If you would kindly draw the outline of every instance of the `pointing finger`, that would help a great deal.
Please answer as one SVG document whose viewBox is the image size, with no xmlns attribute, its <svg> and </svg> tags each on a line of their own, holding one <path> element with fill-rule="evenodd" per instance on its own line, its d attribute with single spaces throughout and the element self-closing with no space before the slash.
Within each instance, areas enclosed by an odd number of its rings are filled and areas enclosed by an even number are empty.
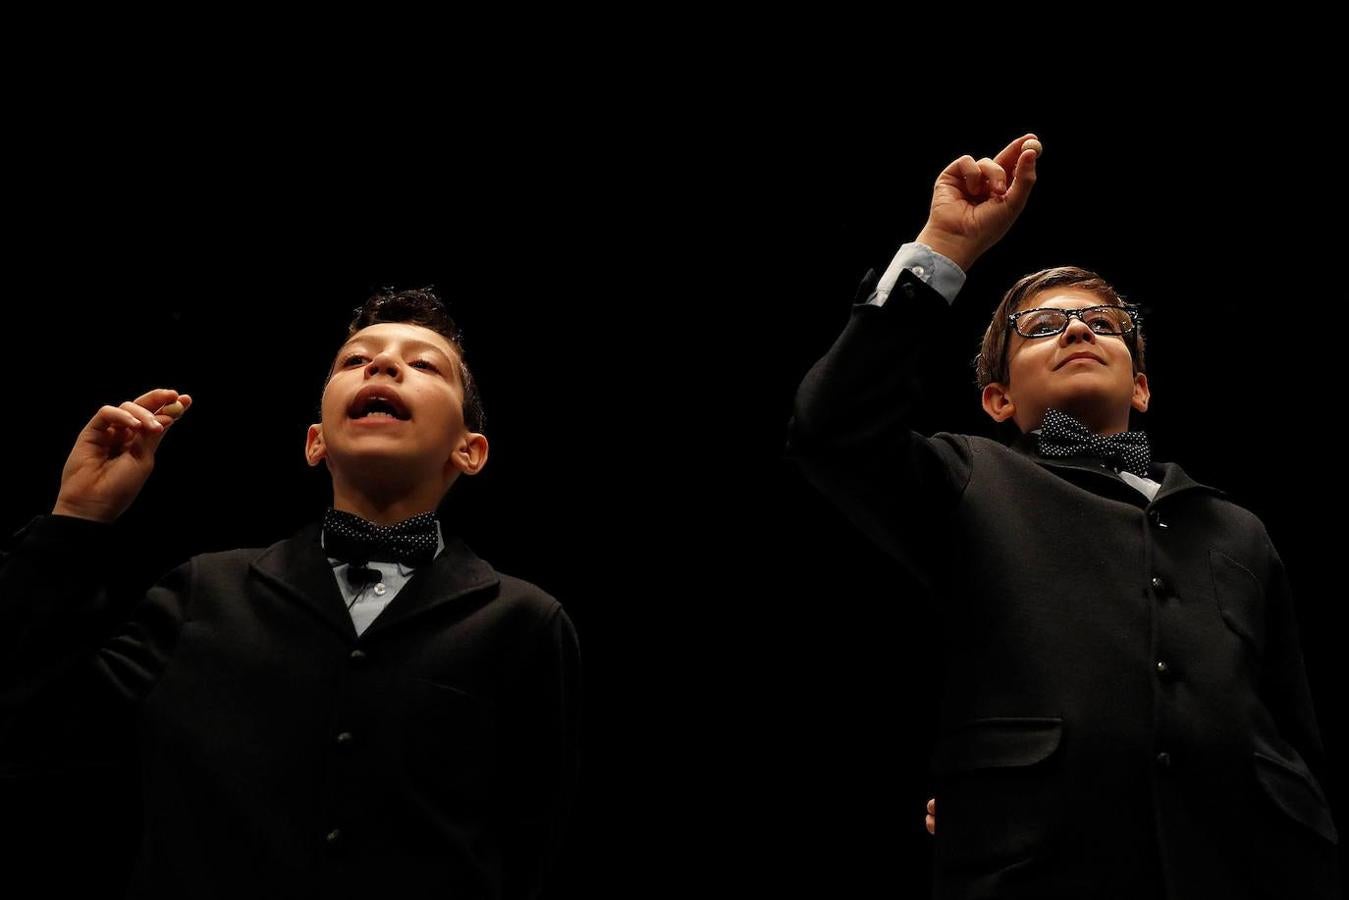
<svg viewBox="0 0 1349 900">
<path fill-rule="evenodd" d="M 145 427 L 152 431 L 162 430 L 163 426 L 143 405 L 130 401 L 126 401 L 119 406 L 130 413 L 137 420 L 137 424 Z"/>
<path fill-rule="evenodd" d="M 1039 141 L 1027 142 L 1030 146 L 1023 148 L 1017 161 L 1011 187 L 1006 194 L 1006 200 L 1017 214 L 1026 204 L 1037 177 L 1036 164 L 1040 151 Z"/>
<path fill-rule="evenodd" d="M 998 153 L 995 158 L 996 162 L 1009 174 L 1013 172 L 1023 150 L 1027 144 L 1033 141 L 1034 145 L 1038 150 L 1040 142 L 1034 133 L 1027 133 L 1013 140 Z"/>
</svg>

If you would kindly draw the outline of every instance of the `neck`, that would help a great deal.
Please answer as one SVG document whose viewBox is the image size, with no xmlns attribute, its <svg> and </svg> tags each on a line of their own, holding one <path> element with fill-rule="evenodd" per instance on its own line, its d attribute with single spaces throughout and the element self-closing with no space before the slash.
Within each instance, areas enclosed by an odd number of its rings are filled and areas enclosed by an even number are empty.
<svg viewBox="0 0 1349 900">
<path fill-rule="evenodd" d="M 1122 417 L 1115 415 L 1102 416 L 1088 411 L 1080 411 L 1063 407 L 1055 406 L 1059 411 L 1076 419 L 1094 434 L 1107 435 L 1122 433 L 1129 430 L 1129 419 L 1127 410 Z M 1044 412 L 1041 413 L 1030 430 L 1038 431 L 1043 423 Z"/>
<path fill-rule="evenodd" d="M 391 525 L 422 513 L 435 511 L 440 497 L 429 497 L 419 496 L 388 498 L 374 497 L 354 491 L 340 489 L 335 483 L 334 490 L 333 508 L 340 511 L 350 513 L 380 525 Z"/>
</svg>

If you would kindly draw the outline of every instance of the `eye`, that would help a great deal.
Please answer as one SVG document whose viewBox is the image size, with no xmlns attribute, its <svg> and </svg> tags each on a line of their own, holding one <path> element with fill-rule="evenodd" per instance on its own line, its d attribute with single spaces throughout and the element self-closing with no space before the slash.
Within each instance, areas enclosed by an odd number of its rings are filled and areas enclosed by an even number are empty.
<svg viewBox="0 0 1349 900">
<path fill-rule="evenodd" d="M 362 359 L 367 359 L 363 355 L 357 354 L 351 354 L 342 361 L 343 366 L 350 364 L 353 360 Z M 431 370 L 439 372 L 438 368 L 428 360 L 417 360 L 411 365 L 424 365 L 430 367 Z"/>
<path fill-rule="evenodd" d="M 1061 323 L 1061 315 L 1051 310 L 1035 311 L 1025 317 L 1022 322 L 1022 330 L 1034 336 L 1056 332 Z"/>
<path fill-rule="evenodd" d="M 1117 308 L 1106 308 L 1088 315 L 1089 324 L 1093 329 L 1105 334 L 1116 334 L 1124 327 L 1124 318 Z"/>
</svg>

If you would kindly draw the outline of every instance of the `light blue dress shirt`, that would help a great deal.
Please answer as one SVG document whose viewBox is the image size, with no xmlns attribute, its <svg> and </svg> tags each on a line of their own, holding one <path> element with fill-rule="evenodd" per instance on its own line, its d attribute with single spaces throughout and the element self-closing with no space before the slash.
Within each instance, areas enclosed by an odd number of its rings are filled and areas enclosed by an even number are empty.
<svg viewBox="0 0 1349 900">
<path fill-rule="evenodd" d="M 350 567 L 348 563 L 329 557 L 339 588 L 347 604 L 356 631 L 359 636 L 408 582 L 417 569 L 398 562 L 373 561 L 368 567 L 378 570 L 382 577 L 374 583 L 356 587 L 346 577 Z M 445 544 L 439 520 L 437 520 L 437 556 L 443 551 Z M 325 535 L 321 535 L 321 545 L 326 548 Z"/>
</svg>

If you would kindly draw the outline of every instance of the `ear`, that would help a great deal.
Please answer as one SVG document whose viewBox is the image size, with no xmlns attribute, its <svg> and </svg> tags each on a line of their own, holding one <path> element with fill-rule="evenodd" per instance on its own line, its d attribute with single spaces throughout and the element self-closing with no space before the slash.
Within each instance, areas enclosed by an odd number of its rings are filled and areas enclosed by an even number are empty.
<svg viewBox="0 0 1349 900">
<path fill-rule="evenodd" d="M 452 469 L 466 475 L 474 475 L 481 471 L 487 460 L 489 448 L 488 441 L 485 435 L 466 430 L 453 450 L 447 465 L 447 470 Z"/>
<path fill-rule="evenodd" d="M 305 453 L 308 465 L 312 467 L 316 466 L 326 458 L 326 446 L 323 439 L 321 424 L 311 424 L 307 430 Z"/>
<path fill-rule="evenodd" d="M 981 397 L 982 406 L 991 418 L 1000 423 L 1014 416 L 1016 411 L 1016 407 L 1008 392 L 1008 386 L 1000 382 L 992 382 L 984 387 Z"/>
<path fill-rule="evenodd" d="M 1146 412 L 1150 399 L 1150 392 L 1146 375 L 1142 373 L 1137 373 L 1134 378 L 1134 389 L 1131 401 L 1131 406 L 1139 412 Z"/>
</svg>

